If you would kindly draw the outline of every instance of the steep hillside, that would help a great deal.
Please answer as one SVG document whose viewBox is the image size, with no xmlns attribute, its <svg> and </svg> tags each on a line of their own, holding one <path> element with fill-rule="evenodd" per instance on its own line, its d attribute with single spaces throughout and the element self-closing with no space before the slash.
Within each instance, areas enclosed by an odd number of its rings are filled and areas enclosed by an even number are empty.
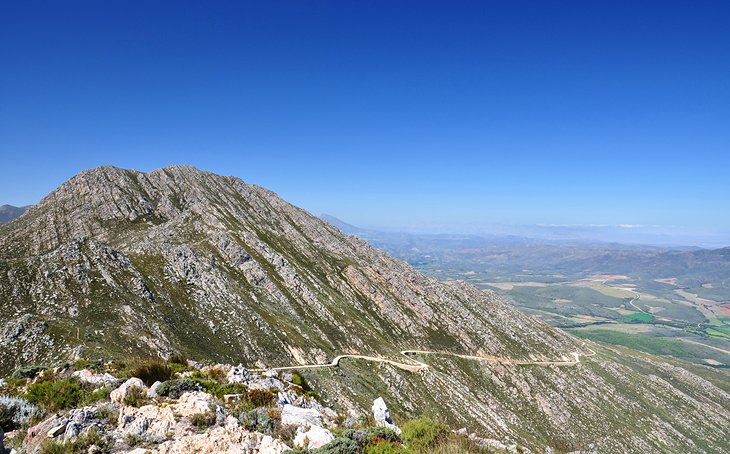
<svg viewBox="0 0 730 454">
<path fill-rule="evenodd" d="M 439 351 L 493 358 L 491 362 L 426 354 L 419 359 L 433 366 L 414 373 L 391 365 L 348 359 L 340 369 L 313 370 L 309 373 L 334 404 L 360 411 L 372 402 L 373 394 L 385 394 L 400 414 L 430 412 L 489 436 L 517 439 L 536 447 L 575 441 L 581 448 L 594 443 L 610 451 L 700 448 L 718 452 L 728 444 L 730 396 L 722 388 L 722 376 L 713 383 L 676 367 L 639 356 L 627 362 L 619 352 L 601 349 L 596 356 L 578 340 L 514 309 L 493 294 L 463 283 L 440 283 L 286 202 L 268 190 L 185 166 L 173 166 L 146 173 L 107 167 L 84 171 L 55 190 L 20 218 L 0 229 L 0 373 L 33 363 L 53 363 L 77 357 L 115 357 L 155 353 L 164 356 L 179 351 L 200 359 L 238 363 L 261 368 L 290 365 L 325 363 L 343 353 L 386 357 L 408 363 L 401 350 Z M 570 361 L 580 358 L 578 365 L 519 365 L 514 362 Z M 610 422 L 627 412 L 630 422 Z"/>
</svg>

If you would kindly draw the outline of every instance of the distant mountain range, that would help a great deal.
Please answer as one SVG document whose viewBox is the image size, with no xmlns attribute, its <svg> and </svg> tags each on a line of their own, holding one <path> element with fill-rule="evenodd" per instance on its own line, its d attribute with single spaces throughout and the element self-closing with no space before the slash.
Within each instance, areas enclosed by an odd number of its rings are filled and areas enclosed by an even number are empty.
<svg viewBox="0 0 730 454">
<path fill-rule="evenodd" d="M 0 224 L 3 223 L 9 222 L 17 218 L 26 212 L 31 206 L 17 207 L 8 204 L 0 206 Z"/>
</svg>

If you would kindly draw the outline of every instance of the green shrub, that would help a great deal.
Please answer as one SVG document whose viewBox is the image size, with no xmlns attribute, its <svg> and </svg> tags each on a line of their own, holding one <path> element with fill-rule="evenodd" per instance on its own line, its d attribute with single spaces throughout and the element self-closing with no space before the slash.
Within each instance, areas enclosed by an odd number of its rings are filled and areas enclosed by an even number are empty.
<svg viewBox="0 0 730 454">
<path fill-rule="evenodd" d="M 97 417 L 100 421 L 105 422 L 110 425 L 116 426 L 119 418 L 119 411 L 116 410 L 114 406 L 110 405 L 105 405 L 100 407 L 97 411 Z"/>
<path fill-rule="evenodd" d="M 138 360 L 134 362 L 129 370 L 129 375 L 140 379 L 144 382 L 146 386 L 150 386 L 157 381 L 164 382 L 171 379 L 173 375 L 173 372 L 170 366 L 162 360 L 158 358 L 147 358 L 149 359 Z"/>
<path fill-rule="evenodd" d="M 318 397 L 315 391 L 311 387 L 304 377 L 301 374 L 298 370 L 292 371 L 292 376 L 291 383 L 301 387 L 303 391 L 305 396 L 309 397 L 313 397 L 317 398 Z"/>
<path fill-rule="evenodd" d="M 313 449 L 304 448 L 300 448 L 288 451 L 287 454 L 359 454 L 363 452 L 360 444 L 350 439 L 341 437 L 337 437 L 322 447 Z"/>
<path fill-rule="evenodd" d="M 161 396 L 171 397 L 169 398 L 177 399 L 186 392 L 193 391 L 202 391 L 203 389 L 201 385 L 197 381 L 186 378 L 169 380 L 162 383 L 157 389 L 157 394 Z"/>
<path fill-rule="evenodd" d="M 409 452 L 408 450 L 401 445 L 393 442 L 382 441 L 377 443 L 373 444 L 366 445 L 363 452 L 366 454 L 405 454 Z"/>
<path fill-rule="evenodd" d="M 281 441 L 287 445 L 293 446 L 294 440 L 296 436 L 297 430 L 297 426 L 293 425 L 284 425 L 276 424 L 273 436 Z"/>
<path fill-rule="evenodd" d="M 29 402 L 39 406 L 44 410 L 50 412 L 54 412 L 63 410 L 78 406 L 84 396 L 83 388 L 80 382 L 74 378 L 51 381 L 43 381 L 30 385 L 26 397 Z"/>
<path fill-rule="evenodd" d="M 146 391 L 143 389 L 135 386 L 128 389 L 127 394 L 123 400 L 123 404 L 135 407 L 140 407 L 146 404 L 149 400 Z"/>
<path fill-rule="evenodd" d="M 190 418 L 192 425 L 200 429 L 205 429 L 215 424 L 216 420 L 216 413 L 213 411 L 209 411 L 204 413 L 199 413 L 193 414 Z"/>
<path fill-rule="evenodd" d="M 195 378 L 195 374 L 192 380 L 198 383 L 204 391 L 217 397 L 220 398 L 227 394 L 243 394 L 247 393 L 248 389 L 245 385 L 238 383 L 229 384 L 227 383 L 221 383 L 217 381 L 208 379 Z"/>
<path fill-rule="evenodd" d="M 360 444 L 348 438 L 338 437 L 320 448 L 311 451 L 319 454 L 359 454 L 362 450 Z"/>
<path fill-rule="evenodd" d="M 89 393 L 86 393 L 82 399 L 81 404 L 83 406 L 87 406 L 103 400 L 108 399 L 112 389 L 109 385 L 101 388 L 94 390 Z"/>
<path fill-rule="evenodd" d="M 17 379 L 28 378 L 32 379 L 42 371 L 46 370 L 46 368 L 41 366 L 28 366 L 30 367 L 20 368 L 16 370 L 12 373 L 11 378 Z"/>
<path fill-rule="evenodd" d="M 131 434 L 126 434 L 125 440 L 126 444 L 130 447 L 134 447 L 139 445 L 143 443 L 144 439 L 138 435 L 129 433 Z"/>
<path fill-rule="evenodd" d="M 433 448 L 446 439 L 449 433 L 449 428 L 447 425 L 430 418 L 421 418 L 412 420 L 403 425 L 401 435 L 404 442 L 410 449 L 423 452 L 429 452 L 428 450 Z"/>
<path fill-rule="evenodd" d="M 100 361 L 78 360 L 72 364 L 74 370 L 81 370 L 86 369 L 97 372 L 103 372 L 103 363 Z"/>
<path fill-rule="evenodd" d="M 276 420 L 270 416 L 268 411 L 262 408 L 259 408 L 248 411 L 241 412 L 239 419 L 243 427 L 250 431 L 270 434 L 274 431 Z"/>
<path fill-rule="evenodd" d="M 248 401 L 255 407 L 263 407 L 268 406 L 274 403 L 276 399 L 276 395 L 273 390 L 269 389 L 265 390 L 259 389 L 253 389 L 248 391 L 247 396 Z"/>
<path fill-rule="evenodd" d="M 428 450 L 429 454 L 492 454 L 494 451 L 488 448 L 479 446 L 478 444 L 467 437 L 463 435 L 452 434 L 447 435 L 449 436 L 435 447 Z"/>
</svg>

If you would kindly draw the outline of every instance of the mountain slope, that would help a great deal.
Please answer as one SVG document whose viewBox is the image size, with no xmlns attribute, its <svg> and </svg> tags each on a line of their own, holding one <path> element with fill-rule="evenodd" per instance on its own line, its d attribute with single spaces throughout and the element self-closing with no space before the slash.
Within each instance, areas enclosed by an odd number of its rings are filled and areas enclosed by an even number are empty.
<svg viewBox="0 0 730 454">
<path fill-rule="evenodd" d="M 406 349 L 448 352 L 529 361 L 571 360 L 573 353 L 590 353 L 579 341 L 513 309 L 494 294 L 460 282 L 444 283 L 423 276 L 405 264 L 340 231 L 262 188 L 185 166 L 175 166 L 144 173 L 107 166 L 85 171 L 63 184 L 13 223 L 0 226 L 0 368 L 3 373 L 30 363 L 64 361 L 76 355 L 109 357 L 182 351 L 193 357 L 264 367 L 326 362 L 343 353 L 382 356 L 407 362 L 398 352 Z M 395 416 L 433 412 L 487 436 L 517 438 L 537 447 L 576 439 L 578 426 L 586 444 L 599 443 L 613 451 L 639 448 L 650 450 L 662 447 L 718 449 L 728 428 L 730 399 L 719 377 L 712 383 L 682 369 L 656 366 L 653 359 L 637 358 L 632 366 L 615 351 L 599 349 L 597 357 L 584 356 L 576 367 L 509 365 L 429 355 L 420 359 L 434 365 L 418 374 L 359 360 L 347 360 L 341 368 L 312 371 L 308 374 L 339 405 L 357 411 L 367 407 L 378 392 L 394 402 Z M 677 418 L 675 396 L 668 392 L 636 404 L 626 392 L 633 386 L 639 394 L 659 380 L 681 393 L 683 417 Z M 638 405 L 637 415 L 657 415 L 640 427 L 606 425 L 604 416 L 619 414 L 627 404 Z M 635 371 L 660 367 L 665 378 Z M 688 375 L 690 384 L 681 389 L 675 382 Z M 602 441 L 611 431 L 626 436 Z"/>
</svg>

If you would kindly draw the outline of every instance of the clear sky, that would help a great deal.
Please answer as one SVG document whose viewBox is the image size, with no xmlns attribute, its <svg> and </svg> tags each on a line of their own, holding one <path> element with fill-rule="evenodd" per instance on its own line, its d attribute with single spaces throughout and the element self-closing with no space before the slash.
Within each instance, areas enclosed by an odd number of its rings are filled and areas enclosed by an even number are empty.
<svg viewBox="0 0 730 454">
<path fill-rule="evenodd" d="M 0 203 L 30 204 L 82 169 L 104 164 L 147 170 L 175 163 L 186 163 L 268 187 L 290 201 L 317 214 L 324 211 L 361 226 L 457 228 L 494 224 L 621 224 L 663 226 L 730 236 L 730 1 L 657 2 L 591 1 L 352 1 L 294 0 L 246 2 L 120 1 L 5 1 L 0 9 Z"/>
</svg>

